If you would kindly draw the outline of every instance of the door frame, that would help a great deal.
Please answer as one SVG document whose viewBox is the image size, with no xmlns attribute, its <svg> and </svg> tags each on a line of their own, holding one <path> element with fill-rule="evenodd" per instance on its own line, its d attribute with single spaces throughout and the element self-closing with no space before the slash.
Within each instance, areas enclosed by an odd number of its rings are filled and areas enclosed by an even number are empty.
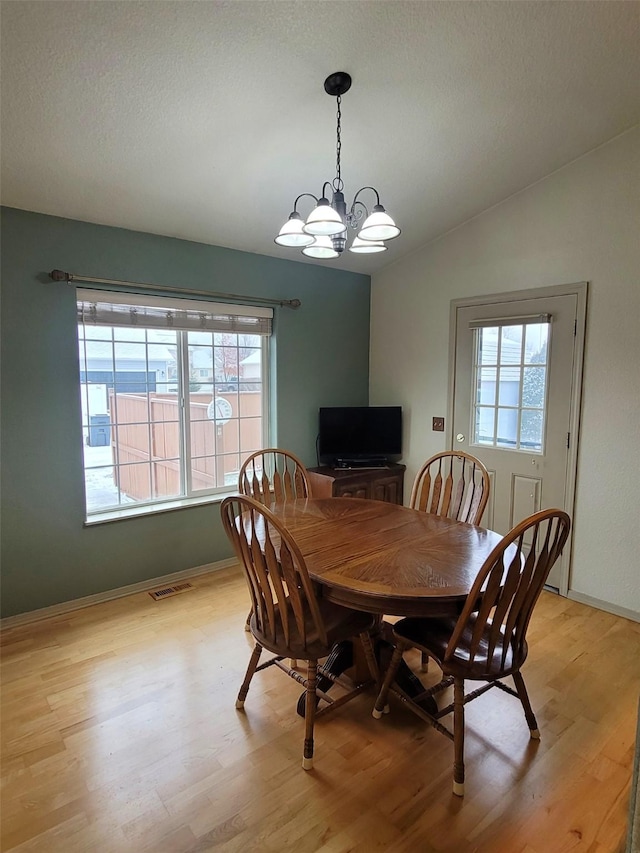
<svg viewBox="0 0 640 853">
<path fill-rule="evenodd" d="M 450 304 L 449 363 L 447 415 L 449 427 L 447 439 L 449 449 L 454 450 L 454 403 L 455 395 L 457 315 L 459 309 L 471 307 L 565 295 L 576 295 L 577 301 L 574 352 L 573 356 L 569 427 L 570 434 L 565 481 L 565 509 L 573 519 L 575 506 L 582 391 L 586 330 L 588 281 L 498 293 L 452 300 Z M 573 524 L 571 534 L 565 546 L 559 593 L 566 597 L 570 588 L 572 556 Z"/>
</svg>

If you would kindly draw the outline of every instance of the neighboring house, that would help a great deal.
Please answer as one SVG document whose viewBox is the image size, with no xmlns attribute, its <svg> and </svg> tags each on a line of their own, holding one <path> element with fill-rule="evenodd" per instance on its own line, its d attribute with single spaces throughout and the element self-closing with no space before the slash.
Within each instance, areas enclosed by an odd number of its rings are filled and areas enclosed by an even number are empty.
<svg viewBox="0 0 640 853">
<path fill-rule="evenodd" d="M 148 359 L 141 355 L 139 344 L 117 342 L 117 349 L 115 374 L 113 368 L 114 359 L 112 343 L 105 341 L 91 341 L 90 350 L 85 357 L 82 345 L 80 347 L 80 382 L 88 384 L 102 384 L 121 392 L 139 392 L 149 390 L 166 391 L 166 384 L 175 363 L 175 354 L 167 347 L 163 356 Z"/>
<path fill-rule="evenodd" d="M 256 352 L 241 360 L 240 365 L 240 379 L 247 382 L 256 381 L 261 381 L 261 361 L 260 354 Z"/>
<path fill-rule="evenodd" d="M 218 391 L 238 391 L 238 381 L 251 382 L 259 382 L 262 378 L 261 370 L 262 360 L 261 353 L 255 349 L 250 355 L 240 359 L 238 365 L 225 365 L 216 355 L 216 363 L 214 368 L 212 350 L 207 347 L 192 347 L 190 351 L 190 371 L 191 379 L 195 382 L 201 381 L 208 383 L 214 381 L 222 384 Z M 170 376 L 174 376 L 175 364 L 170 367 Z"/>
<path fill-rule="evenodd" d="M 91 340 L 88 344 L 86 354 L 82 339 L 79 343 L 80 355 L 80 373 L 83 437 L 86 442 L 89 437 L 91 418 L 100 418 L 109 414 L 109 392 L 112 388 L 117 393 L 138 393 L 155 392 L 164 393 L 168 391 L 167 384 L 175 357 L 169 347 L 160 358 L 156 350 L 156 358 L 144 358 L 141 354 L 140 344 L 121 342 L 117 342 L 117 351 L 114 371 L 114 345 L 108 341 Z"/>
<path fill-rule="evenodd" d="M 214 377 L 212 350 L 208 347 L 191 348 L 190 355 L 190 376 L 193 381 L 201 381 L 211 383 Z"/>
</svg>

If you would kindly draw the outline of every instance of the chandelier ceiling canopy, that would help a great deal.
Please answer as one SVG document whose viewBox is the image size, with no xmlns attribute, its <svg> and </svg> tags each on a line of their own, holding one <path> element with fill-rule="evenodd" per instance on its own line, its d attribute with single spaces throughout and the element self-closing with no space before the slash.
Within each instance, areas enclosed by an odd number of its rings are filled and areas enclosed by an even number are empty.
<svg viewBox="0 0 640 853">
<path fill-rule="evenodd" d="M 320 198 L 306 191 L 296 198 L 293 210 L 275 238 L 275 243 L 282 246 L 301 249 L 305 256 L 320 259 L 331 259 L 339 257 L 346 247 L 350 229 L 357 232 L 348 250 L 357 253 L 373 253 L 386 251 L 385 242 L 398 236 L 401 232 L 380 202 L 378 191 L 372 186 L 361 187 L 356 193 L 348 210 L 343 193 L 344 186 L 341 176 L 341 96 L 351 88 L 351 76 L 345 72 L 334 72 L 324 82 L 325 91 L 337 100 L 336 151 L 336 175 L 332 182 L 325 181 Z M 299 200 L 310 197 L 316 204 L 304 221 L 297 209 Z M 359 196 L 368 191 L 375 195 L 375 203 L 370 211 Z"/>
</svg>

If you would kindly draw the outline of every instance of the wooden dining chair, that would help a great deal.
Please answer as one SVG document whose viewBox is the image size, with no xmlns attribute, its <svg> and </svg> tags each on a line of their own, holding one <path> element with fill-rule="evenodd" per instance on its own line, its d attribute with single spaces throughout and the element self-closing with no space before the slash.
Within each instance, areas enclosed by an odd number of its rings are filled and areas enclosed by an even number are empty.
<svg viewBox="0 0 640 853">
<path fill-rule="evenodd" d="M 342 679 L 318 667 L 318 660 L 328 657 L 334 644 L 359 635 L 373 681 L 378 682 L 379 673 L 369 632 L 377 625 L 373 615 L 331 603 L 319 595 L 309 576 L 304 558 L 290 533 L 265 506 L 253 498 L 238 496 L 225 499 L 221 506 L 222 523 L 244 571 L 253 605 L 250 626 L 255 645 L 235 706 L 242 710 L 254 672 L 274 665 L 305 687 L 305 735 L 302 767 L 308 771 L 313 765 L 313 735 L 315 718 L 342 705 L 363 690 L 370 682 L 348 685 Z M 317 687 L 317 673 L 346 688 L 347 692 L 336 700 Z M 285 663 L 284 658 L 304 659 L 308 664 L 306 678 Z M 270 651 L 275 656 L 259 666 L 263 649 Z M 318 702 L 324 702 L 323 707 L 316 711 Z"/>
<path fill-rule="evenodd" d="M 240 469 L 238 487 L 241 494 L 248 495 L 267 505 L 274 500 L 279 501 L 311 496 L 311 488 L 308 472 L 301 460 L 291 452 L 277 448 L 267 448 L 253 453 L 245 460 Z"/>
<path fill-rule="evenodd" d="M 301 497 L 310 497 L 311 487 L 307 469 L 298 457 L 291 452 L 277 448 L 267 448 L 253 453 L 244 461 L 239 472 L 238 490 L 242 494 L 250 496 L 266 505 L 274 500 L 279 501 Z M 245 622 L 245 630 L 249 633 L 251 613 L 250 611 Z M 291 660 L 291 667 L 297 666 L 297 661 Z"/>
<path fill-rule="evenodd" d="M 483 515 L 490 493 L 490 477 L 484 464 L 474 456 L 462 451 L 444 451 L 433 456 L 426 461 L 418 472 L 413 485 L 410 501 L 411 508 L 469 523 L 479 525 Z M 421 671 L 428 672 L 428 655 L 422 654 Z"/>
<path fill-rule="evenodd" d="M 464 795 L 464 705 L 495 686 L 520 698 L 532 738 L 539 738 L 538 724 L 532 710 L 521 671 L 528 652 L 526 634 L 531 615 L 550 570 L 560 555 L 569 534 L 570 518 L 563 510 L 549 509 L 537 513 L 524 520 L 502 539 L 483 564 L 468 595 L 459 618 L 406 618 L 393 625 L 393 638 L 396 646 L 372 715 L 379 719 L 387 709 L 388 692 L 398 695 L 412 711 L 454 742 L 453 794 Z M 432 656 L 443 670 L 443 680 L 411 699 L 394 681 L 404 651 L 414 647 Z M 415 703 L 439 693 L 452 684 L 454 689 L 453 703 L 431 714 Z M 465 694 L 465 680 L 487 682 L 472 692 Z M 453 733 L 438 721 L 453 711 Z M 515 685 L 515 691 L 501 680 L 510 675 Z"/>
<path fill-rule="evenodd" d="M 490 478 L 485 465 L 477 458 L 465 452 L 459 451 L 444 451 L 433 456 L 426 461 L 418 472 L 413 485 L 410 501 L 410 507 L 419 510 L 473 524 L 479 524 L 488 500 L 490 488 Z"/>
</svg>

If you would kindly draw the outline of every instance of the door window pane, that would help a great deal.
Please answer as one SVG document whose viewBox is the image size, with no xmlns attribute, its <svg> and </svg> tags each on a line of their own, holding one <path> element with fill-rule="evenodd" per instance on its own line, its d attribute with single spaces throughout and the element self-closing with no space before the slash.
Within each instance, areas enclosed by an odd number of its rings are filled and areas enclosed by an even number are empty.
<svg viewBox="0 0 640 853">
<path fill-rule="evenodd" d="M 485 445 L 494 445 L 495 441 L 495 408 L 483 407 L 477 406 L 475 413 L 475 432 L 476 444 Z"/>
<path fill-rule="evenodd" d="M 524 370 L 522 403 L 525 406 L 542 408 L 544 404 L 546 380 L 546 367 L 525 367 Z"/>
<path fill-rule="evenodd" d="M 547 386 L 547 358 L 550 325 L 546 322 L 514 325 L 499 325 L 477 328 L 475 351 L 474 429 L 473 444 L 542 453 Z"/>
<path fill-rule="evenodd" d="M 496 446 L 503 448 L 514 448 L 517 444 L 517 433 L 518 409 L 508 409 L 498 408 L 497 431 Z"/>
<path fill-rule="evenodd" d="M 511 364 L 519 364 L 521 361 L 523 330 L 523 326 L 505 326 L 500 328 L 501 333 L 500 340 L 500 364 L 504 365 Z"/>
<path fill-rule="evenodd" d="M 529 324 L 526 328 L 526 339 L 525 362 L 531 364 L 547 364 L 547 356 L 549 329 L 549 323 L 540 323 L 538 324 Z"/>
<path fill-rule="evenodd" d="M 483 368 L 479 369 L 478 373 L 477 394 L 477 403 L 485 405 L 495 405 L 495 401 L 497 373 L 496 368 Z"/>
<path fill-rule="evenodd" d="M 499 327 L 481 329 L 477 335 L 477 348 L 478 354 L 477 363 L 484 366 L 497 365 L 498 361 L 498 343 Z"/>
<path fill-rule="evenodd" d="M 544 419 L 544 414 L 542 410 L 523 410 L 521 414 L 520 445 L 523 449 L 541 451 L 542 447 L 542 442 Z"/>
<path fill-rule="evenodd" d="M 521 375 L 520 368 L 512 367 L 501 367 L 499 373 L 499 389 L 498 404 L 504 406 L 518 406 L 520 401 Z"/>
</svg>

